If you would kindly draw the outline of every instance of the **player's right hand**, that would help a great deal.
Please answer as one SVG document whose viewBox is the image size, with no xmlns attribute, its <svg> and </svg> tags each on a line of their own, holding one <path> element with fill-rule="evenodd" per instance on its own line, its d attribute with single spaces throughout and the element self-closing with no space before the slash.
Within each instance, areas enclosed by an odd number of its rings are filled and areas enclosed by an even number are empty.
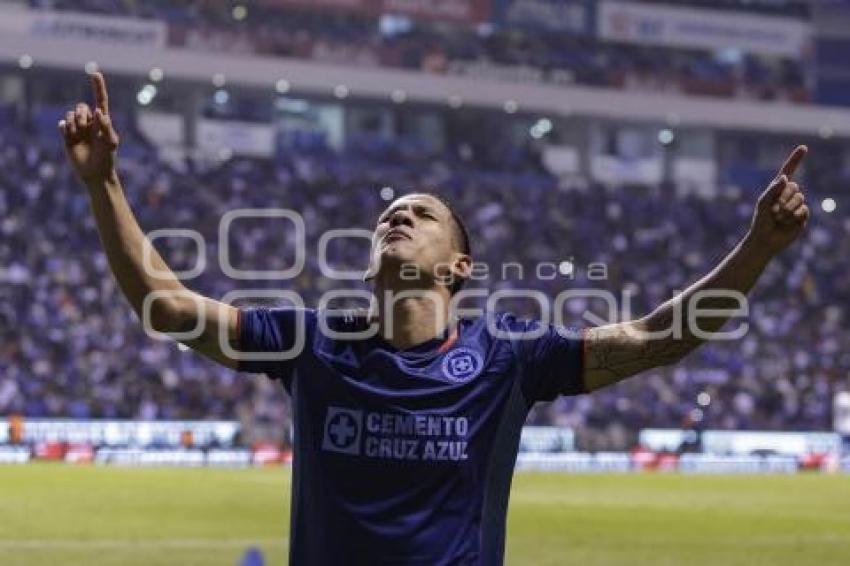
<svg viewBox="0 0 850 566">
<path fill-rule="evenodd" d="M 776 254 L 788 246 L 800 236 L 808 221 L 811 212 L 805 202 L 805 195 L 797 183 L 791 179 L 808 152 L 807 146 L 800 145 L 791 153 L 775 179 L 759 198 L 751 225 L 750 234 L 754 242 L 758 243 L 760 247 L 770 254 Z"/>
<path fill-rule="evenodd" d="M 89 106 L 82 102 L 78 103 L 74 110 L 67 112 L 65 118 L 59 122 L 59 129 L 63 137 L 67 156 L 76 173 L 85 184 L 105 182 L 112 177 L 115 170 L 116 154 L 119 143 L 119 137 L 113 126 L 109 113 L 108 96 L 104 76 L 99 72 L 92 74 L 92 83 L 95 100 L 95 109 L 93 113 Z"/>
</svg>

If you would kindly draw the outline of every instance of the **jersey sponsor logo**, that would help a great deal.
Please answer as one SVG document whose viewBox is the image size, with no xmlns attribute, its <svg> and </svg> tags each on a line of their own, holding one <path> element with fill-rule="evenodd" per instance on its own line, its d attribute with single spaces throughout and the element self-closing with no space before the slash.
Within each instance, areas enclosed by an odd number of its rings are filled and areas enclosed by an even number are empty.
<svg viewBox="0 0 850 566">
<path fill-rule="evenodd" d="M 325 424 L 322 449 L 345 454 L 359 455 L 360 451 L 362 427 L 362 411 L 337 407 L 328 407 Z"/>
<path fill-rule="evenodd" d="M 432 462 L 455 462 L 467 460 L 468 438 L 471 430 L 468 417 L 430 414 L 405 414 L 373 412 L 330 406 L 327 411 L 321 450 L 369 458 Z"/>
<path fill-rule="evenodd" d="M 442 364 L 442 373 L 448 379 L 454 382 L 464 382 L 472 379 L 480 373 L 483 367 L 483 359 L 480 353 L 473 349 L 466 347 L 460 347 L 450 351 L 444 358 Z"/>
</svg>

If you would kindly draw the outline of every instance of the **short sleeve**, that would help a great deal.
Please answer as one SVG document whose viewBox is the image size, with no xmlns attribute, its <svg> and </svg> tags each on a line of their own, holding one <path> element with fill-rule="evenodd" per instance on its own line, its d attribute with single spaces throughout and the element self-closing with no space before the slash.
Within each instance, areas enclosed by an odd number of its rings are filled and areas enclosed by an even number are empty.
<svg viewBox="0 0 850 566">
<path fill-rule="evenodd" d="M 271 378 L 283 380 L 288 386 L 298 359 L 310 346 L 311 328 L 315 327 L 316 313 L 311 309 L 277 308 L 240 308 L 238 319 L 239 329 L 239 350 L 244 358 L 239 361 L 238 370 L 253 373 L 265 373 Z"/>
<path fill-rule="evenodd" d="M 584 366 L 584 342 L 583 333 L 580 329 L 546 324 L 535 321 L 517 320 L 511 315 L 505 315 L 502 319 L 504 329 L 511 333 L 511 341 L 520 366 L 523 393 L 529 404 L 539 401 L 550 401 L 561 395 L 578 395 L 586 392 L 583 376 Z"/>
</svg>

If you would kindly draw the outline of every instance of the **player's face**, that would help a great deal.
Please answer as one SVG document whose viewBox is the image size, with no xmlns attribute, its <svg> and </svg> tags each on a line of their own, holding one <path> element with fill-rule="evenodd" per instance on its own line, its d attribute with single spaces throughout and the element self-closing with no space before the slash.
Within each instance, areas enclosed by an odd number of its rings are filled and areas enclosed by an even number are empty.
<svg viewBox="0 0 850 566">
<path fill-rule="evenodd" d="M 451 213 L 445 205 L 437 199 L 429 195 L 413 194 L 397 199 L 380 216 L 372 240 L 372 255 L 368 276 L 373 277 L 385 269 L 399 270 L 403 276 L 418 271 L 424 274 L 435 274 L 443 277 L 447 276 L 449 267 L 459 255 L 453 235 L 453 224 Z"/>
</svg>

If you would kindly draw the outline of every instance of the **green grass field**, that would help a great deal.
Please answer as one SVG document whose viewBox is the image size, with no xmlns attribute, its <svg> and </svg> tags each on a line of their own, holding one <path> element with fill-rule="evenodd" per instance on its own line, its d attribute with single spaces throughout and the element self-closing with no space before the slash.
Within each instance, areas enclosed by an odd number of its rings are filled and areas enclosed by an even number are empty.
<svg viewBox="0 0 850 566">
<path fill-rule="evenodd" d="M 583 475 L 520 473 L 515 478 L 509 518 L 508 564 L 589 566 L 621 564 L 684 565 L 850 565 L 850 476 L 799 475 L 791 476 Z M 247 546 L 261 546 L 270 565 L 286 564 L 289 476 L 287 470 L 143 469 L 42 465 L 0 466 L 0 562 L 3 566 L 108 565 L 124 566 L 193 565 L 233 566 Z"/>
</svg>

